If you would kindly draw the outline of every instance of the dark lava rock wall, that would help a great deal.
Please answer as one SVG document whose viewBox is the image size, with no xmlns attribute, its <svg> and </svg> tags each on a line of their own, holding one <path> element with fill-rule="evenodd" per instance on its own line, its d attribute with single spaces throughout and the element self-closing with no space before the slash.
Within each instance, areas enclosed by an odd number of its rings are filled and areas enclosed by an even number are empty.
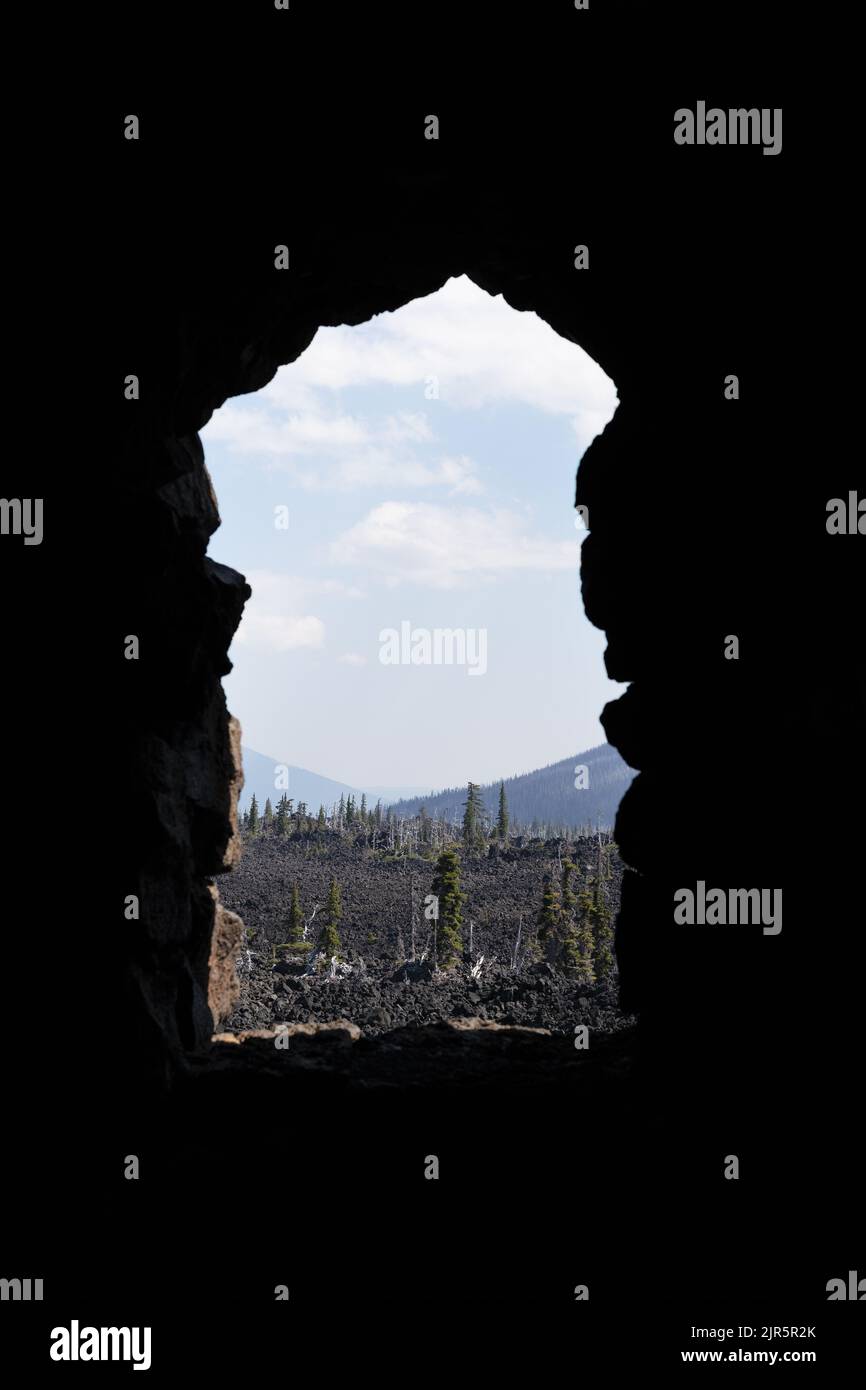
<svg viewBox="0 0 866 1390">
<path fill-rule="evenodd" d="M 221 921 L 208 883 L 233 857 L 236 760 L 220 678 L 248 590 L 243 577 L 205 556 L 218 516 L 198 433 L 228 396 L 255 391 L 305 349 L 321 324 L 359 324 L 464 274 L 584 347 L 616 382 L 621 404 L 580 465 L 575 498 L 590 509 L 581 583 L 588 617 L 607 634 L 607 671 L 629 689 L 603 713 L 608 739 L 639 772 L 620 809 L 615 833 L 628 868 L 616 936 L 625 1009 L 641 1013 L 646 1065 L 687 1087 L 696 1075 L 780 1104 L 819 1089 L 852 1047 L 858 984 L 857 820 L 844 809 L 862 783 L 863 681 L 851 609 L 861 539 L 826 534 L 826 501 L 853 488 L 850 453 L 836 436 L 833 411 L 846 375 L 825 319 L 838 261 L 813 225 L 815 275 L 803 266 L 798 227 L 804 174 L 818 178 L 826 155 L 808 128 L 785 135 L 800 153 L 767 159 L 759 149 L 682 149 L 672 142 L 672 112 L 695 88 L 656 73 L 617 87 L 571 83 L 502 125 L 456 96 L 444 97 L 440 141 L 423 140 L 423 119 L 436 94 L 363 104 L 332 89 L 315 113 L 315 144 L 305 138 L 312 112 L 286 83 L 272 109 L 243 103 L 231 108 L 149 104 L 139 144 L 117 148 L 117 197 L 124 233 L 118 259 L 141 268 L 119 295 L 116 363 L 141 379 L 141 399 L 118 402 L 113 505 L 124 523 L 105 539 L 117 650 L 128 633 L 141 635 L 141 660 L 116 663 L 117 764 L 128 770 L 127 815 L 117 847 L 118 891 L 140 894 L 141 913 L 111 957 L 129 1075 L 163 1076 L 210 1037 L 208 960 L 229 958 L 236 923 Z M 711 886 L 783 888 L 783 933 L 673 927 L 673 891 L 701 879 Z M 274 246 L 290 245 L 290 270 L 274 270 Z M 576 244 L 589 246 L 590 269 L 573 268 Z M 723 659 L 727 635 L 739 636 L 739 661 Z M 739 376 L 739 400 L 724 399 L 727 374 Z"/>
</svg>

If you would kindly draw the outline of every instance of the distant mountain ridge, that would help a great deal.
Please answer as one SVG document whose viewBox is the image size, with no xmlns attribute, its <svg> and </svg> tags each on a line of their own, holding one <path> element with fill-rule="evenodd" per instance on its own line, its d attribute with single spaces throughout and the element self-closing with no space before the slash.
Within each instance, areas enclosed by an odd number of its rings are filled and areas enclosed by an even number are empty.
<svg viewBox="0 0 866 1390">
<path fill-rule="evenodd" d="M 261 809 L 269 797 L 274 807 L 285 790 L 296 806 L 303 801 L 315 813 L 321 803 L 327 810 L 343 796 L 353 795 L 359 802 L 363 791 L 372 805 L 380 798 L 384 804 L 389 804 L 401 797 L 411 796 L 424 790 L 418 786 L 357 788 L 267 756 L 244 746 L 242 752 L 245 783 L 239 801 L 240 810 L 247 809 L 254 793 Z M 276 770 L 282 767 L 288 768 L 288 787 L 275 787 Z"/>
<path fill-rule="evenodd" d="M 590 825 L 612 828 L 618 804 L 635 774 L 611 745 L 603 744 L 537 770 L 504 779 L 511 820 L 528 827 L 533 824 L 575 827 Z M 466 795 L 465 785 L 434 793 L 423 793 L 416 787 L 381 787 L 358 788 L 279 761 L 245 747 L 242 749 L 245 783 L 240 799 L 240 810 L 248 808 L 253 793 L 261 809 L 268 797 L 275 806 L 284 789 L 295 804 L 303 801 L 314 814 L 321 803 L 328 811 L 343 796 L 353 795 L 358 801 L 364 791 L 371 807 L 379 798 L 399 815 L 416 815 L 423 804 L 429 814 L 452 821 L 461 819 Z M 491 817 L 497 816 L 499 785 L 497 781 L 481 787 L 482 799 Z M 288 788 L 275 787 L 276 769 L 288 766 Z M 588 785 L 578 790 L 575 781 L 587 780 Z M 585 779 L 576 772 L 579 767 L 586 767 Z"/>
<path fill-rule="evenodd" d="M 636 774 L 612 746 L 603 744 L 532 772 L 503 779 L 511 820 L 529 828 L 532 824 L 569 827 L 596 826 L 612 828 L 619 802 Z M 453 822 L 462 819 L 467 787 L 463 786 L 445 790 L 433 796 L 408 798 L 392 804 L 396 815 L 415 815 L 423 805 L 430 815 Z M 496 781 L 480 787 L 482 799 L 491 819 L 497 816 L 500 782 Z M 588 784 L 579 788 L 574 783 L 584 781 Z M 585 774 L 577 772 L 583 766 Z"/>
</svg>

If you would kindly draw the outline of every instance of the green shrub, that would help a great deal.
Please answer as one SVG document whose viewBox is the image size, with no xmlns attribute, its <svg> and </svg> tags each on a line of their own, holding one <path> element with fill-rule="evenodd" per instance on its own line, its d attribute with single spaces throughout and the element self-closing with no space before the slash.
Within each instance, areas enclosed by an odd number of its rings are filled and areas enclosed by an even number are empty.
<svg viewBox="0 0 866 1390">
<path fill-rule="evenodd" d="M 300 941 L 272 945 L 272 959 L 276 959 L 277 953 L 294 954 L 300 954 L 308 952 L 314 949 L 313 943 L 306 941 Z"/>
</svg>

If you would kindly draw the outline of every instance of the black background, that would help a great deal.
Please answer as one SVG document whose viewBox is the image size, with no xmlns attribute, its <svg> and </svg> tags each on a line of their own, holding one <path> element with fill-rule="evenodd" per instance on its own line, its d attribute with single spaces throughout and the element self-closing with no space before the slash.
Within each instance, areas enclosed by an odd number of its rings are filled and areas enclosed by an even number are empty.
<svg viewBox="0 0 866 1390">
<path fill-rule="evenodd" d="M 122 1376 L 129 1368 L 55 1366 L 47 1357 L 49 1328 L 70 1321 L 154 1327 L 154 1375 L 326 1375 L 342 1367 L 415 1379 L 472 1368 L 544 1378 L 579 1372 L 592 1351 L 616 1370 L 676 1366 L 693 1326 L 816 1325 L 817 1372 L 849 1355 L 863 1322 L 860 1308 L 826 1302 L 825 1281 L 866 1267 L 858 1215 L 859 997 L 863 912 L 857 854 L 862 747 L 839 746 L 825 721 L 840 797 L 825 825 L 820 805 L 809 810 L 808 858 L 835 854 L 833 908 L 848 985 L 834 1009 L 817 950 L 814 989 L 804 993 L 803 959 L 784 957 L 774 987 L 785 1002 L 756 1044 L 754 1075 L 738 1071 L 738 1092 L 702 1093 L 700 1071 L 659 1086 L 663 1048 L 689 1054 L 688 1032 L 663 1023 L 646 1075 L 622 1102 L 564 1114 L 554 1088 L 528 1097 L 318 1097 L 297 1116 L 276 1115 L 251 1084 L 223 1115 L 195 1115 L 227 1128 L 218 1142 L 171 1107 L 148 1107 L 125 1070 L 122 1021 L 113 1019 L 110 974 L 87 934 L 116 911 L 112 859 L 123 851 L 124 807 L 115 801 L 112 728 L 122 696 L 107 656 L 121 602 L 102 557 L 112 553 L 111 472 L 117 379 L 130 359 L 159 364 L 159 306 L 176 298 L 198 309 L 229 266 L 287 239 L 300 272 L 339 252 L 359 264 L 392 237 L 396 256 L 413 259 L 402 232 L 381 219 L 393 180 L 427 175 L 431 161 L 464 197 L 463 223 L 434 203 L 418 240 L 448 238 L 458 261 L 487 217 L 553 259 L 580 241 L 618 248 L 625 283 L 664 277 L 674 306 L 688 298 L 699 338 L 683 342 L 683 360 L 705 353 L 708 377 L 725 370 L 731 344 L 767 389 L 738 445 L 724 503 L 749 511 L 748 484 L 772 449 L 788 461 L 778 526 L 856 485 L 851 413 L 857 385 L 847 336 L 856 264 L 850 194 L 861 145 L 844 55 L 851 40 L 812 7 L 603 5 L 373 7 L 293 1 L 289 14 L 258 4 L 118 10 L 51 37 L 64 100 L 21 99 L 8 171 L 16 185 L 7 289 L 26 288 L 6 406 L 26 427 L 4 466 L 3 495 L 46 497 L 46 538 L 41 548 L 3 542 L 7 767 L 4 834 L 6 1052 L 2 1274 L 45 1278 L 43 1305 L 2 1305 L 3 1353 L 54 1376 Z M 823 549 L 793 536 L 772 554 L 790 565 L 769 587 L 815 583 L 819 597 L 783 630 L 802 639 L 804 680 L 811 679 L 822 602 L 833 598 L 832 633 L 857 630 L 853 571 Z M 703 97 L 717 104 L 784 107 L 784 152 L 680 150 L 672 141 L 672 112 Z M 742 324 L 716 318 L 719 278 L 750 275 L 754 318 Z M 692 477 L 694 513 L 719 505 L 720 475 L 710 467 Z M 152 1181 L 123 1182 L 116 1153 L 139 1152 Z M 743 1181 L 724 1183 L 718 1153 L 745 1154 Z M 441 1155 L 443 1180 L 424 1182 L 418 1154 Z M 124 142 L 121 120 L 136 111 L 147 138 Z M 427 112 L 441 115 L 439 143 L 417 138 Z M 44 73 L 32 66 L 33 91 L 47 97 Z M 590 1303 L 573 1302 L 577 1283 L 590 1284 Z M 277 1283 L 290 1285 L 289 1304 L 272 1301 Z M 791 333 L 780 360 L 782 305 Z"/>
</svg>

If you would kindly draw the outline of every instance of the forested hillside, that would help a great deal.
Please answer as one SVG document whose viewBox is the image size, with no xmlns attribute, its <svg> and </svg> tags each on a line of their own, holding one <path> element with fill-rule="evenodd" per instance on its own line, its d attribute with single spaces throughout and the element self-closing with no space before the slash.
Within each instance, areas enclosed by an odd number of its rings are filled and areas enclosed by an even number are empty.
<svg viewBox="0 0 866 1390">
<path fill-rule="evenodd" d="M 611 745 L 604 744 L 538 770 L 506 779 L 504 783 L 512 825 L 534 830 L 564 827 L 612 828 L 619 802 L 635 774 Z M 434 795 L 396 802 L 391 808 L 398 817 L 416 815 L 423 806 L 429 815 L 453 824 L 462 821 L 467 789 L 463 786 L 445 790 Z M 480 787 L 481 800 L 492 824 L 495 820 L 498 809 L 500 782 Z"/>
</svg>

